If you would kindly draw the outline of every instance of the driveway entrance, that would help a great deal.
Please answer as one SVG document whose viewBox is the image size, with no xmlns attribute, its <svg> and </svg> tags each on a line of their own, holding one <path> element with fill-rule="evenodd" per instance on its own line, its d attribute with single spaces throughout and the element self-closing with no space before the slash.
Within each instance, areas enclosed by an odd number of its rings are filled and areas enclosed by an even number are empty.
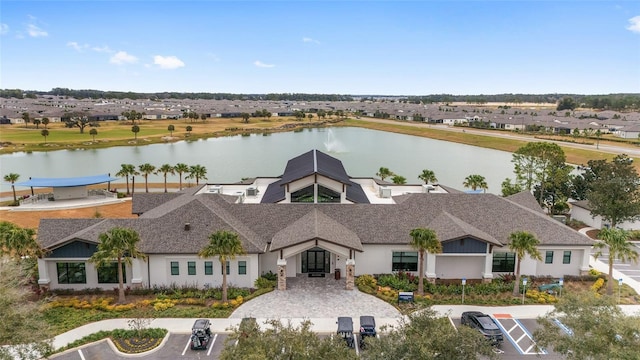
<svg viewBox="0 0 640 360">
<path fill-rule="evenodd" d="M 393 306 L 371 295 L 363 293 L 356 289 L 352 290 L 345 290 L 345 279 L 337 280 L 332 276 L 322 277 L 310 277 L 306 274 L 300 274 L 295 278 L 287 278 L 287 291 L 275 290 L 244 303 L 233 312 L 230 318 L 237 318 L 250 317 L 272 319 L 301 318 L 336 318 L 340 316 L 350 316 L 356 318 L 363 315 L 370 315 L 379 318 L 397 318 L 401 316 L 400 312 Z"/>
</svg>

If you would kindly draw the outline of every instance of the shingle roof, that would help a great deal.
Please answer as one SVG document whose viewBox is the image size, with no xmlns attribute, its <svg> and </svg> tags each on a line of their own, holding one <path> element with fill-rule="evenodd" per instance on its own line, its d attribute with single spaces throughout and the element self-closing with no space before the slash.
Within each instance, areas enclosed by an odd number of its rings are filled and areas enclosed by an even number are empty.
<svg viewBox="0 0 640 360">
<path fill-rule="evenodd" d="M 503 246 L 499 241 L 492 236 L 486 233 L 450 214 L 444 211 L 429 223 L 428 228 L 435 230 L 441 242 L 467 237 L 471 237 L 500 246 Z"/>
<path fill-rule="evenodd" d="M 532 210 L 544 213 L 543 209 L 541 207 L 531 192 L 527 190 L 505 197 L 505 199 L 512 201 L 515 203 L 528 208 Z"/>
</svg>

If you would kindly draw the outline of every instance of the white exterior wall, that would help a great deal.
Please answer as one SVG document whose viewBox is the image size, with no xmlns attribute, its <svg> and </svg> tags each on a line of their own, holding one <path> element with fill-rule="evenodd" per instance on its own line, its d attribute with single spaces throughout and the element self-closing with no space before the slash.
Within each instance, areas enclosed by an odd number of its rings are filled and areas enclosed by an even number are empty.
<svg viewBox="0 0 640 360">
<path fill-rule="evenodd" d="M 87 258 L 59 258 L 55 259 L 38 259 L 39 275 L 39 284 L 42 286 L 47 286 L 51 289 L 66 289 L 81 290 L 89 288 L 99 288 L 105 290 L 111 290 L 118 287 L 118 283 L 99 284 L 98 281 L 97 271 L 95 265 L 87 261 Z M 85 263 L 86 283 L 78 284 L 62 284 L 58 283 L 57 263 Z M 125 282 L 124 287 L 132 287 L 132 271 L 131 266 L 125 264 Z"/>
<path fill-rule="evenodd" d="M 571 211 L 571 219 L 577 220 L 582 222 L 591 227 L 599 229 L 603 228 L 604 224 L 601 216 L 592 217 L 590 211 L 581 207 L 572 206 Z M 640 230 L 640 222 L 633 222 L 627 221 L 617 225 L 616 227 L 627 230 Z"/>
<path fill-rule="evenodd" d="M 279 252 L 267 252 L 259 255 L 259 259 L 260 275 L 266 274 L 270 271 L 275 274 L 277 274 L 277 263 Z"/>
<path fill-rule="evenodd" d="M 64 200 L 71 199 L 84 198 L 88 197 L 88 190 L 87 186 L 77 186 L 73 187 L 53 187 L 54 200 Z"/>
<path fill-rule="evenodd" d="M 217 257 L 204 259 L 200 258 L 196 255 L 150 255 L 147 260 L 149 266 L 150 282 L 146 284 L 161 286 L 193 286 L 202 288 L 206 284 L 211 287 L 216 287 L 221 286 L 222 282 L 221 264 Z M 257 254 L 248 254 L 250 255 L 239 256 L 230 261 L 230 272 L 227 276 L 227 285 L 239 287 L 252 287 L 255 280 L 260 274 Z M 247 265 L 247 271 L 246 275 L 238 275 L 238 261 L 246 261 Z M 213 261 L 213 275 L 205 275 L 205 269 L 204 265 L 205 261 Z M 179 275 L 171 275 L 171 262 L 176 260 L 179 264 Z M 196 275 L 188 275 L 188 262 L 193 260 L 196 264 Z"/>
<path fill-rule="evenodd" d="M 472 279 L 481 279 L 484 271 L 485 261 L 485 254 L 472 254 L 468 255 L 436 255 L 436 262 L 435 271 L 437 278 L 444 279 L 459 279 L 463 278 Z"/>
<path fill-rule="evenodd" d="M 563 248 L 553 247 L 539 247 L 539 251 L 543 261 L 535 261 L 536 270 L 534 275 L 543 276 L 547 275 L 555 277 L 560 277 L 567 275 L 577 276 L 581 274 L 581 271 L 586 271 L 589 267 L 588 263 L 590 254 L 590 249 L 580 248 L 561 247 Z M 553 261 L 550 265 L 545 263 L 546 251 L 554 251 Z M 563 259 L 564 251 L 571 251 L 571 258 L 569 264 L 563 264 Z M 533 264 L 534 261 L 529 258 L 526 259 Z"/>
<path fill-rule="evenodd" d="M 356 260 L 355 273 L 356 276 L 367 274 L 371 274 L 392 273 L 392 253 L 395 251 L 416 251 L 408 245 L 363 245 L 364 253 L 356 253 L 355 262 Z M 412 273 L 418 276 L 418 271 Z M 425 272 L 427 267 L 425 265 Z"/>
</svg>

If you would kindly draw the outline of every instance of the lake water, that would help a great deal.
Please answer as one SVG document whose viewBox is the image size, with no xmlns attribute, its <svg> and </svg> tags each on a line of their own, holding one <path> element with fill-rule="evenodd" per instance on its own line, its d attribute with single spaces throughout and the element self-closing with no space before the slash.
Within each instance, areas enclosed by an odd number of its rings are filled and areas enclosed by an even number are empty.
<svg viewBox="0 0 640 360">
<path fill-rule="evenodd" d="M 200 164 L 206 167 L 208 183 L 226 183 L 239 181 L 246 177 L 281 175 L 289 159 L 315 148 L 341 160 L 348 174 L 354 177 L 373 177 L 380 167 L 386 167 L 395 173 L 405 177 L 408 183 L 421 183 L 417 176 L 425 169 L 433 170 L 441 184 L 462 190 L 464 178 L 471 174 L 479 174 L 485 177 L 489 186 L 488 192 L 500 194 L 502 181 L 507 177 L 514 178 L 511 153 L 419 137 L 358 128 L 341 128 L 306 129 L 296 132 L 277 133 L 266 135 L 258 134 L 139 146 L 8 154 L 0 156 L 1 174 L 18 173 L 22 182 L 31 177 L 70 177 L 95 175 L 107 173 L 115 174 L 124 162 L 137 166 L 147 162 L 157 167 L 166 164 L 174 165 L 180 162 L 190 165 Z M 163 175 L 149 175 L 149 182 L 163 182 Z M 10 191 L 10 185 L 2 183 L 0 191 Z M 173 175 L 168 181 L 177 182 L 179 177 Z M 143 182 L 142 177 L 136 177 L 136 182 Z"/>
</svg>

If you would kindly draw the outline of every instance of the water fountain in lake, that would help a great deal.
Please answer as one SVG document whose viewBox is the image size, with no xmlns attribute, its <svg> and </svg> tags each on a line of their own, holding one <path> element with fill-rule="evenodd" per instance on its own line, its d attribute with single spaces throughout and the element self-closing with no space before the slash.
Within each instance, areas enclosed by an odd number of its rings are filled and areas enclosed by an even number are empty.
<svg viewBox="0 0 640 360">
<path fill-rule="evenodd" d="M 325 149 L 327 152 L 334 153 L 342 153 L 347 151 L 345 145 L 343 144 L 336 138 L 334 133 L 332 129 L 328 129 L 327 133 L 327 137 L 325 141 L 324 142 Z"/>
</svg>

